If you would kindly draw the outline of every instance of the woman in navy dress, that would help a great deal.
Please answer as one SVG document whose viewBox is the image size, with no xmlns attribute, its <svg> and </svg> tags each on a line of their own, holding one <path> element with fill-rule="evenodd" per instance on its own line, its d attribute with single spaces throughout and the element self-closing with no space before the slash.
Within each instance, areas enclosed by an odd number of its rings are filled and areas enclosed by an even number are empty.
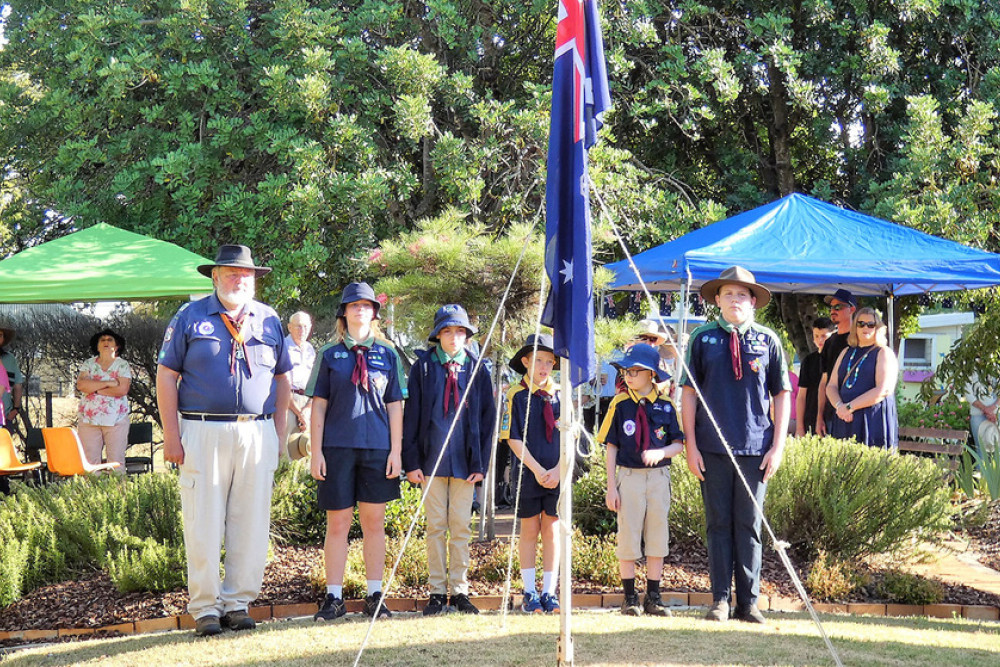
<svg viewBox="0 0 1000 667">
<path fill-rule="evenodd" d="M 827 398 L 837 410 L 831 431 L 832 437 L 848 439 L 853 437 L 859 442 L 874 447 L 898 449 L 898 417 L 894 394 L 898 375 L 898 360 L 887 344 L 886 325 L 874 309 L 866 307 L 856 310 L 848 340 L 848 346 L 839 356 L 827 387 Z"/>
</svg>

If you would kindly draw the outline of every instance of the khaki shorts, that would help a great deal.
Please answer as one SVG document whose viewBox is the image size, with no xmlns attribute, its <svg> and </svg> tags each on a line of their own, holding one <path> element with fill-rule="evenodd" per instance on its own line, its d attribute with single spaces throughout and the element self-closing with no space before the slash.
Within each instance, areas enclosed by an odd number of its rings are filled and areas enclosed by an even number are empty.
<svg viewBox="0 0 1000 667">
<path fill-rule="evenodd" d="M 620 561 L 634 561 L 645 555 L 649 557 L 664 557 L 668 555 L 669 530 L 668 521 L 671 494 L 670 467 L 652 468 L 626 468 L 618 467 L 616 475 L 616 485 L 620 498 L 620 508 L 618 514 L 618 543 L 616 554 Z"/>
</svg>

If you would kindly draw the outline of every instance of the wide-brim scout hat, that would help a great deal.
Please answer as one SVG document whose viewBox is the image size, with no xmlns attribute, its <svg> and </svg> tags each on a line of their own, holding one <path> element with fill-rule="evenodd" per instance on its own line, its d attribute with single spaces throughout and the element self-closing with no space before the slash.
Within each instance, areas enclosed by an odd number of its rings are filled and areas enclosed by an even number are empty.
<svg viewBox="0 0 1000 667">
<path fill-rule="evenodd" d="M 455 304 L 447 304 L 439 309 L 435 316 L 433 329 L 428 339 L 431 342 L 438 342 L 440 331 L 445 328 L 451 326 L 456 326 L 463 327 L 466 331 L 469 337 L 473 336 L 479 331 L 470 322 L 466 311 L 461 305 Z"/>
<path fill-rule="evenodd" d="M 527 373 L 527 369 L 522 361 L 522 357 L 532 354 L 536 350 L 549 352 L 554 354 L 554 344 L 552 335 L 543 333 L 541 334 L 532 334 L 528 336 L 523 346 L 518 350 L 510 361 L 509 366 L 516 372 L 523 375 Z"/>
<path fill-rule="evenodd" d="M 219 248 L 214 263 L 197 266 L 198 272 L 210 278 L 213 267 L 227 267 L 246 268 L 254 270 L 256 277 L 261 277 L 271 272 L 271 267 L 255 266 L 251 251 L 247 246 L 232 244 L 226 244 Z"/>
<path fill-rule="evenodd" d="M 95 355 L 99 355 L 98 344 L 101 337 L 106 336 L 112 336 L 116 343 L 118 349 L 117 354 L 120 356 L 124 354 L 126 345 L 125 338 L 116 332 L 110 329 L 105 329 L 93 335 L 89 343 L 91 351 Z"/>
<path fill-rule="evenodd" d="M 640 368 L 652 371 L 657 379 L 657 381 L 664 381 L 669 377 L 659 368 L 660 356 L 656 348 L 644 343 L 637 343 L 627 350 L 622 358 L 611 363 L 612 366 L 622 371 L 632 368 Z"/>
<path fill-rule="evenodd" d="M 298 431 L 289 436 L 286 445 L 287 454 L 291 460 L 298 460 L 304 458 L 309 457 L 311 452 L 310 447 L 310 435 L 308 432 Z"/>
<path fill-rule="evenodd" d="M 857 301 L 855 296 L 847 289 L 842 288 L 837 290 L 834 294 L 824 297 L 824 302 L 829 305 L 832 304 L 832 300 L 837 300 L 856 308 L 857 306 Z"/>
<path fill-rule="evenodd" d="M 379 315 L 381 304 L 376 297 L 373 288 L 368 284 L 364 282 L 355 282 L 349 284 L 344 290 L 341 301 L 336 313 L 336 317 L 345 317 L 345 305 L 364 300 L 370 301 L 374 307 L 374 319 L 380 319 Z"/>
<path fill-rule="evenodd" d="M 0 324 L 0 332 L 3 332 L 4 337 L 2 345 L 7 345 L 15 339 L 16 333 L 14 329 L 9 327 L 5 324 Z"/>
<path fill-rule="evenodd" d="M 987 420 L 982 422 L 978 428 L 978 439 L 980 447 L 982 451 L 991 452 L 996 451 L 1000 443 L 1000 430 L 996 423 Z"/>
<path fill-rule="evenodd" d="M 288 437 L 286 446 L 288 455 L 291 460 L 298 460 L 310 456 L 310 435 L 306 432 L 297 432 Z"/>
<path fill-rule="evenodd" d="M 756 299 L 756 308 L 762 308 L 770 301 L 771 293 L 766 287 L 756 282 L 754 275 L 748 270 L 739 266 L 734 266 L 724 270 L 718 279 L 707 281 L 701 288 L 700 294 L 705 301 L 713 302 L 721 287 L 727 284 L 738 284 L 748 288 Z"/>
</svg>

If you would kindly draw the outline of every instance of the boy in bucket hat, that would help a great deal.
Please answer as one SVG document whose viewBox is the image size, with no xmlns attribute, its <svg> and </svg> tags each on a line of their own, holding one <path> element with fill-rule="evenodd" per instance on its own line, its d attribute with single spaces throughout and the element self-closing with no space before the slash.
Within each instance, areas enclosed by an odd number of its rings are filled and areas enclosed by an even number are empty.
<svg viewBox="0 0 1000 667">
<path fill-rule="evenodd" d="M 705 619 L 722 622 L 729 618 L 731 585 L 735 574 L 736 602 L 734 617 L 745 622 L 765 623 L 757 605 L 762 557 L 761 536 L 762 517 L 748 496 L 739 473 L 749 482 L 758 506 L 763 506 L 767 482 L 781 464 L 790 411 L 790 385 L 784 355 L 776 333 L 754 322 L 754 309 L 765 306 L 771 294 L 747 269 L 736 266 L 723 271 L 720 278 L 706 282 L 700 292 L 705 301 L 714 301 L 721 311 L 720 318 L 693 331 L 688 348 L 687 371 L 683 379 L 682 409 L 688 467 L 699 480 L 706 512 L 708 554 L 713 604 Z M 693 386 L 697 385 L 705 401 L 700 400 Z M 774 421 L 770 416 L 773 402 Z M 718 425 L 720 436 L 710 414 Z"/>
<path fill-rule="evenodd" d="M 450 597 L 450 606 L 463 613 L 478 614 L 478 610 L 469 599 L 468 569 L 470 562 L 469 542 L 475 484 L 483 480 L 488 468 L 496 409 L 489 370 L 466 346 L 466 342 L 477 333 L 464 308 L 456 304 L 447 304 L 437 311 L 429 340 L 433 344 L 428 350 L 418 352 L 418 359 L 411 370 L 408 382 L 409 395 L 404 412 L 402 463 L 409 483 L 427 487 L 425 502 L 430 598 L 422 613 L 429 616 L 445 611 Z"/>
<path fill-rule="evenodd" d="M 649 345 L 637 342 L 615 366 L 621 371 L 627 385 L 626 392 L 618 394 L 612 401 L 597 438 L 606 445 L 607 486 L 606 503 L 609 509 L 618 513 L 617 557 L 624 590 L 622 614 L 670 616 L 661 599 L 659 587 L 669 540 L 668 520 L 670 501 L 670 461 L 683 450 L 683 438 L 674 406 L 667 393 L 661 393 L 656 384 L 662 378 L 657 350 Z M 646 556 L 647 584 L 645 597 L 641 606 L 635 587 L 635 561 Z"/>
<path fill-rule="evenodd" d="M 524 590 L 522 610 L 529 613 L 552 613 L 559 610 L 556 592 L 559 555 L 559 519 L 557 513 L 559 490 L 559 469 L 560 447 L 557 423 L 560 413 L 558 386 L 551 376 L 556 362 L 551 334 L 529 335 L 508 365 L 523 377 L 520 383 L 511 387 L 507 395 L 500 437 L 507 440 L 511 449 L 525 469 L 515 465 L 512 469 L 512 479 L 520 479 L 520 496 L 517 513 L 521 521 L 521 537 L 519 541 L 519 557 Z M 543 586 L 541 596 L 537 592 L 535 567 L 538 536 L 542 538 L 543 558 Z"/>
</svg>

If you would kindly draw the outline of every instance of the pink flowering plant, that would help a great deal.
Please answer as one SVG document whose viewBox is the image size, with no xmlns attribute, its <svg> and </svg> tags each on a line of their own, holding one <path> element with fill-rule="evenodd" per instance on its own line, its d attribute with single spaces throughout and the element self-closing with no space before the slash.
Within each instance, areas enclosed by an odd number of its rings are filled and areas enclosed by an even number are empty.
<svg viewBox="0 0 1000 667">
<path fill-rule="evenodd" d="M 934 405 L 929 405 L 922 401 L 904 401 L 899 404 L 898 410 L 899 426 L 904 427 L 949 429 L 969 429 L 969 411 L 966 403 L 955 401 L 943 401 Z"/>
</svg>

